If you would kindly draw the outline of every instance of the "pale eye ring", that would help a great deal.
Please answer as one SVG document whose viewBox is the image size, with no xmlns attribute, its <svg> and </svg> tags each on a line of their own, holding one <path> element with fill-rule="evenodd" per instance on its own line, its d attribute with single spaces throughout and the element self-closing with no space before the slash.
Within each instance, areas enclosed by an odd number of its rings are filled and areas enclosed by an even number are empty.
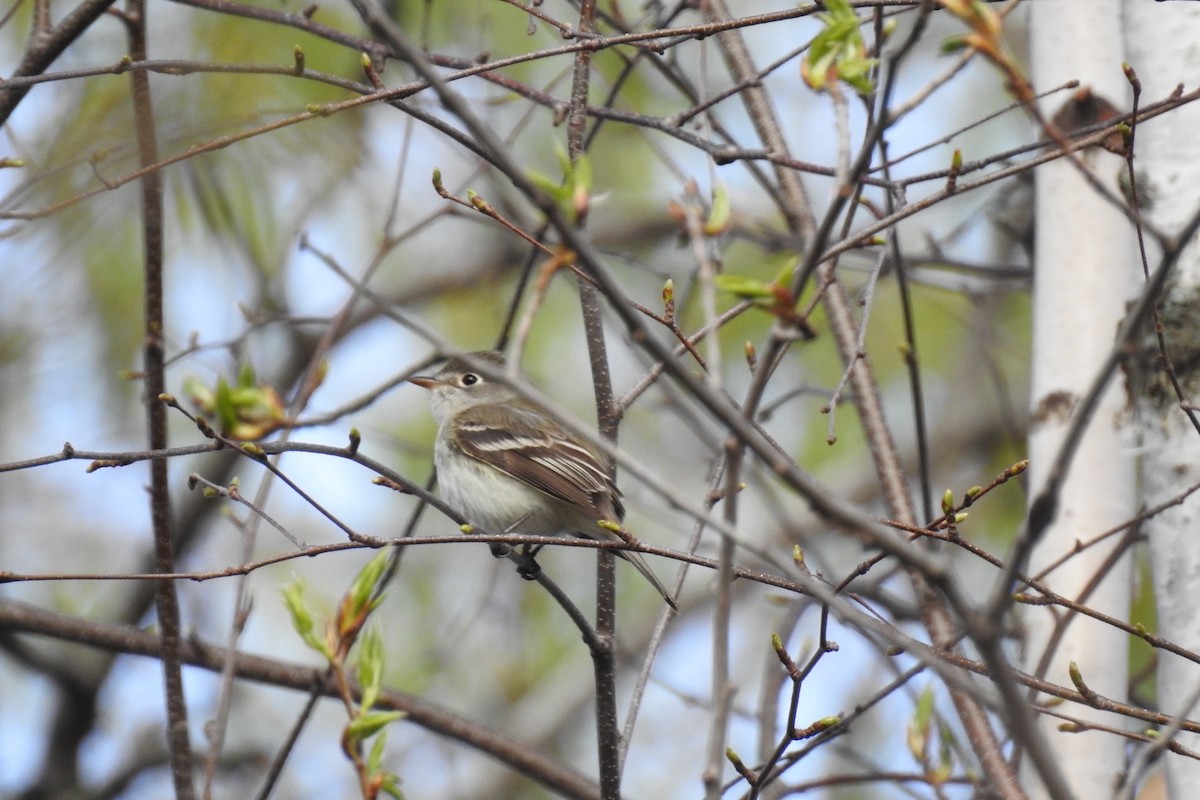
<svg viewBox="0 0 1200 800">
<path fill-rule="evenodd" d="M 461 384 L 466 387 L 469 387 L 474 385 L 480 381 L 480 377 L 472 373 L 466 373 L 461 380 Z"/>
</svg>

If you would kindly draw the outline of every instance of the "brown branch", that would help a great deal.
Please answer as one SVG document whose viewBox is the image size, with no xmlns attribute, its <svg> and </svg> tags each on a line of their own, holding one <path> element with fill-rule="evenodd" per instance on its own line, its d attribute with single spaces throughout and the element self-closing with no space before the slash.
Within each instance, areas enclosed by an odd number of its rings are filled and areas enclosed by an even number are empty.
<svg viewBox="0 0 1200 800">
<path fill-rule="evenodd" d="M 22 60 L 10 77 L 21 77 L 37 75 L 43 72 L 113 4 L 114 0 L 83 0 L 52 30 L 47 30 L 49 2 L 39 3 L 41 24 L 34 26 L 28 47 Z M 26 87 L 6 90 L 0 88 L 0 124 L 7 122 L 13 111 L 30 90 Z"/>
<path fill-rule="evenodd" d="M 494 731 L 411 694 L 392 690 L 382 692 L 377 705 L 380 709 L 405 711 L 408 720 L 438 735 L 460 742 L 489 755 L 549 789 L 566 797 L 582 800 L 599 800 L 600 794 L 595 784 L 569 766 L 514 740 L 511 734 Z M 113 652 L 162 658 L 162 645 L 157 635 L 129 626 L 82 620 L 42 610 L 19 601 L 0 601 L 0 629 L 51 637 Z M 338 698 L 337 687 L 327 680 L 323 670 L 228 650 L 206 644 L 195 638 L 181 643 L 179 655 L 184 664 L 219 673 L 231 657 L 234 662 L 234 673 L 241 679 L 306 692 L 316 686 L 323 697 Z M 355 700 L 361 699 L 356 685 L 353 689 Z"/>
<path fill-rule="evenodd" d="M 159 450 L 167 448 L 167 427 L 166 406 L 157 398 L 165 392 L 164 341 L 166 329 L 163 307 L 164 287 L 163 266 L 164 234 L 162 173 L 152 170 L 141 183 L 145 305 L 144 382 L 149 448 Z M 155 600 L 161 645 L 167 724 L 166 736 L 169 754 L 176 800 L 191 800 L 195 793 L 191 747 L 179 649 L 181 642 L 180 614 L 175 582 L 165 580 L 155 583 Z M 156 572 L 173 573 L 175 560 L 167 461 L 160 458 L 151 461 L 150 505 Z M 140 164 L 144 167 L 158 162 L 158 147 L 148 73 L 131 72 L 132 92 Z M 128 0 L 126 16 L 130 56 L 141 61 L 146 58 L 147 8 L 143 0 Z"/>
</svg>

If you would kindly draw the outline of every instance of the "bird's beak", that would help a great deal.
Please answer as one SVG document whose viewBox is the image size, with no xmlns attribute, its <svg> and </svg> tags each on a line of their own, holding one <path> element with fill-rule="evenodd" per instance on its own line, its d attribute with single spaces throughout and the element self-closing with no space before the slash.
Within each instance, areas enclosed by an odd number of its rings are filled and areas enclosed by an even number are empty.
<svg viewBox="0 0 1200 800">
<path fill-rule="evenodd" d="M 435 379 L 437 378 L 422 376 L 416 376 L 409 379 L 410 383 L 417 385 L 425 389 L 430 390 L 442 385 L 442 381 Z"/>
</svg>

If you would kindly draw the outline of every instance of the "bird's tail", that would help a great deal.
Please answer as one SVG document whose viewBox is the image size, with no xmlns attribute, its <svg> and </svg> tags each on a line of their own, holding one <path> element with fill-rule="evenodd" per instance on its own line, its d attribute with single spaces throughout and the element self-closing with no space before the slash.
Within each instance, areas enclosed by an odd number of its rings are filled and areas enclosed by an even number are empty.
<svg viewBox="0 0 1200 800">
<path fill-rule="evenodd" d="M 668 605 L 675 611 L 679 611 L 678 605 L 665 586 L 654 572 L 640 553 L 634 551 L 614 550 L 616 554 L 630 563 L 648 580 L 661 595 Z"/>
</svg>

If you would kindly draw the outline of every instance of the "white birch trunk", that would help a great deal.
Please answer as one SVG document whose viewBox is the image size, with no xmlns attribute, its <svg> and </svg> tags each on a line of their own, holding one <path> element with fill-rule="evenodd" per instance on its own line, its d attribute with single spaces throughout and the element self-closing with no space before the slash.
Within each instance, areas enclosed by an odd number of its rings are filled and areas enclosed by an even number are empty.
<svg viewBox="0 0 1200 800">
<path fill-rule="evenodd" d="M 1094 192 L 1070 163 L 1061 159 L 1037 171 L 1035 257 L 1030 496 L 1036 496 L 1059 449 L 1075 403 L 1084 394 L 1110 350 L 1139 269 L 1131 226 L 1120 212 Z M 1089 426 L 1062 491 L 1057 518 L 1034 551 L 1028 571 L 1033 574 L 1084 541 L 1129 518 L 1134 512 L 1136 478 L 1131 443 L 1119 431 L 1124 398 L 1119 380 L 1110 387 Z M 1074 78 L 1120 107 L 1127 107 L 1128 87 L 1122 72 L 1123 51 L 1119 0 L 1040 0 L 1032 4 L 1031 35 L 1032 79 L 1039 92 Z M 1044 677 L 1069 686 L 1068 665 L 1076 662 L 1090 688 L 1108 697 L 1126 696 L 1128 636 L 1091 620 L 1075 618 L 1047 660 Z M 1044 718 L 1044 731 L 1077 798 L 1110 797 L 1124 762 L 1124 742 L 1117 736 L 1058 732 L 1059 719 Z M 1094 580 L 1113 548 L 1110 542 L 1077 555 L 1045 577 L 1048 584 L 1060 594 L 1077 599 Z M 1120 619 L 1127 619 L 1131 576 L 1128 557 L 1109 569 L 1085 602 Z M 1060 616 L 1038 607 L 1026 614 L 1025 670 L 1037 672 Z M 1121 159 L 1095 149 L 1080 156 L 1105 185 L 1115 187 Z M 1074 705 L 1059 710 L 1117 726 L 1121 721 Z M 1061 92 L 1047 101 L 1042 111 L 1049 119 L 1070 95 Z M 1023 764 L 1030 797 L 1044 796 L 1026 760 Z"/>
<path fill-rule="evenodd" d="M 1189 501 L 1154 518 L 1142 528 L 1149 538 L 1158 612 L 1158 633 L 1190 650 L 1200 652 L 1200 616 L 1194 607 L 1200 595 L 1200 497 L 1193 496 Z M 1135 163 L 1156 196 L 1147 217 L 1169 234 L 1177 233 L 1200 203 L 1200 108 L 1191 105 L 1137 128 Z M 1143 104 L 1168 96 L 1178 82 L 1194 87 L 1200 62 L 1200 8 L 1194 3 L 1128 4 L 1127 46 L 1130 61 L 1143 83 Z M 1169 389 L 1159 380 L 1139 401 L 1141 433 L 1144 448 L 1142 478 L 1146 505 L 1154 506 L 1200 480 L 1200 437 L 1185 418 Z M 1176 279 L 1162 308 L 1173 361 L 1180 366 L 1182 380 L 1192 403 L 1200 402 L 1194 366 L 1189 371 L 1185 365 L 1196 357 L 1200 339 L 1200 254 L 1193 243 L 1177 266 Z M 1196 718 L 1198 709 L 1185 707 L 1200 685 L 1200 666 L 1160 651 L 1158 675 L 1158 707 L 1162 712 Z M 1200 786 L 1200 761 L 1169 755 L 1164 757 L 1170 798 L 1194 798 Z M 1178 738 L 1185 747 L 1200 749 L 1200 737 L 1186 733 Z"/>
</svg>

